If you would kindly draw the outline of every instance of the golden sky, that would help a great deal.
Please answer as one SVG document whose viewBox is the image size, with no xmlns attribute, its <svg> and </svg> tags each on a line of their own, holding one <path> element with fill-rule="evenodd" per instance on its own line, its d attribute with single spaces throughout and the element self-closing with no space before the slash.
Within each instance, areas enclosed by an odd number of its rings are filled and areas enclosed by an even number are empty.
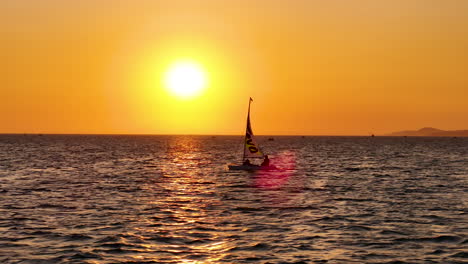
<svg viewBox="0 0 468 264">
<path fill-rule="evenodd" d="M 353 135 L 379 134 L 428 126 L 444 129 L 468 129 L 468 0 L 363 0 L 359 1 L 339 0 L 236 0 L 159 1 L 151 0 L 86 0 L 74 1 L 52 0 L 2 0 L 0 6 L 0 133 L 126 133 L 149 134 L 240 134 L 244 133 L 248 98 L 253 96 L 252 117 L 254 134 Z M 198 96 L 183 98 L 172 95 L 162 80 L 170 65 L 179 60 L 191 60 L 203 66 L 208 84 Z"/>
</svg>

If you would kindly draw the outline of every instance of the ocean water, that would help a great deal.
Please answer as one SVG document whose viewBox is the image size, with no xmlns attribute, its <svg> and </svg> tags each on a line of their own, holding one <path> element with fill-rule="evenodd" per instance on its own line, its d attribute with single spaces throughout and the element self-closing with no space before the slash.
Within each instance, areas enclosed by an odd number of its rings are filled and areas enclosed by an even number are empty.
<svg viewBox="0 0 468 264">
<path fill-rule="evenodd" d="M 0 135 L 0 263 L 394 263 L 468 263 L 468 138 L 326 137 L 260 137 L 259 142 L 281 170 L 260 172 L 228 171 L 225 164 L 239 162 L 242 137 L 226 136 L 133 136 Z"/>
</svg>

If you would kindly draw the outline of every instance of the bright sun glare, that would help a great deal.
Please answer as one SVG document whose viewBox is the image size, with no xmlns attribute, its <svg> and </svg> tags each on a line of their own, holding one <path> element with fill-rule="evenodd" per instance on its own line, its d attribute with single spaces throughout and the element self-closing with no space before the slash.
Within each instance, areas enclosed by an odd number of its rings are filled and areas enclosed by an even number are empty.
<svg viewBox="0 0 468 264">
<path fill-rule="evenodd" d="M 188 61 L 180 61 L 171 65 L 167 72 L 165 76 L 165 86 L 169 91 L 177 96 L 182 97 L 191 97 L 199 94 L 206 85 L 206 79 L 204 71 L 200 65 L 194 62 Z"/>
</svg>

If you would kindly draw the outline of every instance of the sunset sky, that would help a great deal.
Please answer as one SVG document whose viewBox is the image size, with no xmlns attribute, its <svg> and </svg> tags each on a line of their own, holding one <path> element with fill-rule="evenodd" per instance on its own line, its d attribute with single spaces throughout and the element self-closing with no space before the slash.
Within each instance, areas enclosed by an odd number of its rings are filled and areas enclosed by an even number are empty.
<svg viewBox="0 0 468 264">
<path fill-rule="evenodd" d="M 251 115 L 255 134 L 273 135 L 357 135 L 380 134 L 429 126 L 450 130 L 468 128 L 468 0 L 364 0 L 360 1 L 338 0 L 240 0 L 234 1 L 206 0 L 166 1 L 144 0 L 0 0 L 0 133 L 225 134 L 241 135 L 245 130 L 245 121 L 249 97 L 254 98 Z M 191 96 L 182 96 L 171 89 L 170 74 L 175 65 L 188 62 L 196 66 L 202 74 L 201 90 Z M 182 71 L 178 76 L 185 82 L 193 80 Z"/>
</svg>

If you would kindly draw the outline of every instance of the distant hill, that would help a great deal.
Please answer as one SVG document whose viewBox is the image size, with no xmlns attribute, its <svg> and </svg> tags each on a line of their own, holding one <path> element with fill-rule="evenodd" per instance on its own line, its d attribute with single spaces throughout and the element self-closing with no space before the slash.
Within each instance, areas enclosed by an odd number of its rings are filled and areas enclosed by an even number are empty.
<svg viewBox="0 0 468 264">
<path fill-rule="evenodd" d="M 395 132 L 387 135 L 388 136 L 418 136 L 437 137 L 468 137 L 468 130 L 455 130 L 447 131 L 429 127 L 425 127 L 418 130 L 411 130 Z"/>
</svg>

